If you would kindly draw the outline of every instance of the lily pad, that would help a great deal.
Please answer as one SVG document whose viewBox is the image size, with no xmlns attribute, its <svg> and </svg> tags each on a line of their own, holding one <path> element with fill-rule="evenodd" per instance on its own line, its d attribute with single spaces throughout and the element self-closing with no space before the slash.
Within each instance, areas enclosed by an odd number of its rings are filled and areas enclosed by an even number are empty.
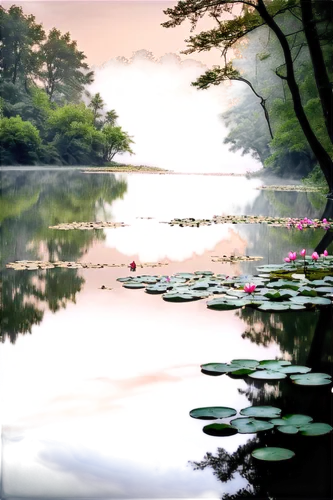
<svg viewBox="0 0 333 500">
<path fill-rule="evenodd" d="M 162 297 L 165 301 L 176 302 L 187 302 L 197 300 L 198 300 L 202 297 L 187 293 L 177 293 L 169 292 L 171 293 L 166 293 L 162 295 Z"/>
<path fill-rule="evenodd" d="M 326 434 L 332 431 L 333 429 L 329 424 L 323 423 L 310 423 L 300 428 L 300 434 L 306 436 L 317 436 Z"/>
<path fill-rule="evenodd" d="M 321 297 L 315 296 L 317 297 L 310 297 L 298 296 L 296 297 L 292 297 L 290 300 L 292 303 L 306 305 L 313 305 L 324 306 L 331 305 L 332 303 L 329 299 Z"/>
<path fill-rule="evenodd" d="M 211 309 L 218 310 L 230 310 L 237 309 L 249 304 L 249 301 L 244 299 L 235 300 L 220 298 L 214 298 L 207 302 L 207 307 Z"/>
<path fill-rule="evenodd" d="M 212 372 L 220 374 L 229 373 L 240 369 L 240 366 L 236 364 L 216 363 L 207 363 L 209 364 L 205 364 L 201 365 L 201 369 L 206 372 Z"/>
<path fill-rule="evenodd" d="M 256 371 L 253 373 L 248 375 L 252 378 L 254 379 L 265 380 L 279 380 L 283 379 L 287 377 L 287 375 L 278 371 L 270 370 L 261 370 L 260 371 Z"/>
<path fill-rule="evenodd" d="M 279 312 L 291 310 L 303 310 L 307 308 L 302 303 L 296 304 L 292 303 L 283 301 L 284 302 L 265 302 L 261 304 L 258 308 L 259 310 L 269 312 Z M 295 299 L 300 297 L 293 297 L 289 300 L 291 300 Z"/>
<path fill-rule="evenodd" d="M 261 360 L 259 363 L 258 367 L 259 369 L 278 370 L 282 367 L 288 366 L 291 365 L 291 362 L 286 360 Z"/>
<path fill-rule="evenodd" d="M 217 436 L 224 437 L 233 435 L 238 433 L 238 429 L 237 428 L 227 424 L 213 423 L 215 424 L 210 424 L 204 427 L 203 428 L 203 432 L 206 434 L 213 436 Z"/>
<path fill-rule="evenodd" d="M 230 364 L 235 365 L 239 365 L 244 368 L 252 369 L 256 368 L 257 365 L 259 365 L 259 361 L 250 359 L 235 359 L 230 362 Z"/>
<path fill-rule="evenodd" d="M 133 277 L 120 277 L 122 278 L 117 278 L 116 282 L 117 281 L 120 282 L 128 282 L 133 280 Z"/>
<path fill-rule="evenodd" d="M 303 374 L 307 373 L 311 371 L 311 368 L 305 366 L 295 365 L 291 365 L 293 366 L 282 367 L 278 370 L 282 373 L 289 374 L 295 374 L 300 373 L 298 374 Z"/>
<path fill-rule="evenodd" d="M 306 373 L 308 374 L 291 375 L 290 378 L 293 382 L 294 383 L 298 385 L 310 386 L 314 386 L 327 385 L 331 384 L 331 377 L 329 374 L 321 373 Z"/>
<path fill-rule="evenodd" d="M 270 422 L 273 423 L 278 426 L 291 426 L 300 427 L 309 423 L 313 421 L 312 417 L 306 415 L 300 414 L 289 414 L 277 419 L 271 419 Z"/>
<path fill-rule="evenodd" d="M 266 461 L 279 461 L 286 460 L 290 459 L 295 456 L 294 452 L 288 449 L 276 447 L 264 447 L 266 448 L 261 448 L 254 450 L 251 454 L 255 459 Z"/>
<path fill-rule="evenodd" d="M 269 406 L 253 406 L 242 409 L 239 414 L 249 417 L 273 418 L 277 417 L 281 414 L 281 409 L 275 407 Z"/>
<path fill-rule="evenodd" d="M 280 432 L 287 434 L 297 434 L 299 429 L 297 427 L 290 425 L 283 425 L 281 426 L 277 426 L 277 430 Z"/>
<path fill-rule="evenodd" d="M 123 285 L 124 288 L 131 289 L 140 289 L 145 288 L 145 284 L 137 282 L 131 281 L 133 282 L 125 282 Z"/>
<path fill-rule="evenodd" d="M 238 432 L 242 434 L 255 433 L 272 429 L 274 426 L 272 423 L 261 420 L 257 420 L 254 418 L 238 418 L 230 421 L 231 424 L 238 429 Z"/>
<path fill-rule="evenodd" d="M 148 286 L 146 287 L 145 291 L 150 294 L 160 294 L 168 292 L 166 291 L 171 287 L 169 287 L 165 285 L 156 284 L 158 285 L 154 285 Z"/>
<path fill-rule="evenodd" d="M 190 411 L 190 416 L 194 418 L 207 420 L 212 419 L 217 419 L 230 417 L 236 415 L 237 411 L 235 409 L 227 407 L 204 407 L 202 408 L 197 408 Z"/>
</svg>

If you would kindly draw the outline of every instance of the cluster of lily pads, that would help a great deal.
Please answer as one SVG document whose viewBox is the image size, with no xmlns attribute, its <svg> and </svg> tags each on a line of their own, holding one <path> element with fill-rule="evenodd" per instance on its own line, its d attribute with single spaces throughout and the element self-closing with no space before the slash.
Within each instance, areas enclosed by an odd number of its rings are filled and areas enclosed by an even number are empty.
<svg viewBox="0 0 333 500">
<path fill-rule="evenodd" d="M 252 406 L 241 409 L 238 416 L 236 409 L 222 406 L 215 406 L 196 408 L 190 411 L 189 415 L 193 418 L 204 420 L 214 420 L 229 419 L 227 422 L 214 422 L 203 427 L 203 432 L 212 436 L 229 436 L 237 434 L 251 434 L 274 429 L 284 434 L 291 435 L 299 434 L 305 436 L 320 436 L 330 433 L 333 429 L 328 423 L 314 422 L 311 416 L 300 414 L 291 414 L 281 415 L 282 410 L 276 407 L 264 406 Z M 293 382 L 300 385 L 326 385 L 331 384 L 331 375 L 310 373 L 311 368 L 303 366 L 291 365 L 290 361 L 280 360 L 264 360 L 260 361 L 245 359 L 236 359 L 228 363 L 210 363 L 201 365 L 202 372 L 212 375 L 221 375 L 226 373 L 231 375 L 243 377 L 247 375 L 253 378 L 282 379 L 289 375 Z M 292 451 L 284 448 L 266 447 L 254 450 L 251 455 L 256 459 L 268 461 L 277 461 L 290 459 L 296 454 Z M 231 420 L 230 417 L 238 417 Z"/>
<path fill-rule="evenodd" d="M 311 281 L 303 276 L 299 279 L 277 279 L 269 274 L 262 273 L 257 276 L 238 276 L 230 277 L 223 274 L 214 274 L 210 271 L 197 271 L 193 273 L 177 273 L 171 276 L 159 276 L 143 275 L 123 277 L 116 280 L 123 283 L 123 287 L 130 289 L 145 289 L 146 293 L 153 294 L 161 294 L 163 300 L 171 302 L 188 302 L 208 298 L 207 308 L 217 310 L 230 310 L 248 306 L 264 311 L 279 311 L 313 309 L 317 307 L 326 307 L 332 305 L 333 295 L 333 276 L 326 276 L 322 279 Z M 281 266 L 262 266 L 263 269 L 276 271 L 281 270 Z M 290 268 L 289 264 L 284 264 L 285 268 Z M 250 281 L 252 287 L 248 287 Z M 295 273 L 295 268 L 291 270 Z"/>
<path fill-rule="evenodd" d="M 212 262 L 224 262 L 235 263 L 249 261 L 257 261 L 262 259 L 264 257 L 258 256 L 251 256 L 245 255 L 247 256 L 238 255 L 234 255 L 226 256 L 228 255 L 224 255 L 222 256 L 212 256 Z"/>
<path fill-rule="evenodd" d="M 128 225 L 120 221 L 120 223 L 116 222 L 106 222 L 99 221 L 97 222 L 81 222 L 63 223 L 53 226 L 49 226 L 49 229 L 66 230 L 90 230 L 108 228 L 113 228 L 124 227 Z"/>
<path fill-rule="evenodd" d="M 284 191 L 303 192 L 320 192 L 321 190 L 320 188 L 300 185 L 263 185 L 256 188 L 256 189 L 260 190 L 275 191 Z"/>
<path fill-rule="evenodd" d="M 294 384 L 304 386 L 317 386 L 330 385 L 332 377 L 328 374 L 322 373 L 310 373 L 312 368 L 299 365 L 292 365 L 290 361 L 282 360 L 263 360 L 261 361 L 245 359 L 237 359 L 227 363 L 208 363 L 201 365 L 201 372 L 208 375 L 217 376 L 227 374 L 233 377 L 248 377 L 259 380 L 281 380 L 289 377 Z"/>
<path fill-rule="evenodd" d="M 59 261 L 49 262 L 51 261 L 37 261 L 24 260 L 20 261 L 11 262 L 6 264 L 6 268 L 10 268 L 16 270 L 29 270 L 61 268 L 80 269 L 97 269 L 109 267 L 111 268 L 118 267 L 128 267 L 128 264 L 123 263 L 119 264 L 107 263 L 100 264 L 100 263 L 81 262 Z M 168 263 L 154 262 L 156 263 L 144 263 L 136 264 L 136 267 L 144 268 L 145 267 L 158 267 L 168 265 Z"/>
<path fill-rule="evenodd" d="M 220 216 L 216 215 L 211 219 L 179 218 L 175 218 L 168 222 L 164 222 L 172 226 L 178 225 L 180 227 L 196 227 L 215 224 L 252 224 L 265 223 L 275 227 L 294 227 L 299 229 L 308 228 L 306 227 L 328 229 L 333 228 L 333 221 L 328 221 L 327 219 L 319 220 L 321 219 L 291 218 L 278 217 L 247 215 L 232 215 Z"/>
</svg>

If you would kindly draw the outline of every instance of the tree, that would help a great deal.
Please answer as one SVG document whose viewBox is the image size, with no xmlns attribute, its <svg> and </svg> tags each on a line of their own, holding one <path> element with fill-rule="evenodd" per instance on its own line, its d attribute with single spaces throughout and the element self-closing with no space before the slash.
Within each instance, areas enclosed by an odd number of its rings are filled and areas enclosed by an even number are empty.
<svg viewBox="0 0 333 500">
<path fill-rule="evenodd" d="M 2 118 L 0 121 L 0 157 L 2 165 L 11 164 L 21 164 L 25 165 L 30 164 L 34 164 L 38 162 L 40 158 L 40 152 L 42 143 L 38 129 L 29 122 L 23 121 L 21 117 L 17 116 L 16 117 L 6 118 Z"/>
<path fill-rule="evenodd" d="M 84 61 L 86 57 L 83 52 L 78 50 L 76 41 L 72 41 L 69 32 L 62 35 L 60 31 L 54 28 L 49 33 L 47 40 L 41 48 L 40 57 L 43 65 L 42 69 L 39 73 L 39 78 L 43 83 L 50 100 L 52 100 L 55 96 L 62 97 L 66 99 L 73 98 L 76 94 L 76 99 L 80 98 L 85 86 L 93 81 L 93 71 L 88 71 L 89 67 Z"/>
<path fill-rule="evenodd" d="M 94 124 L 96 124 L 96 120 L 102 116 L 99 112 L 99 111 L 103 109 L 105 104 L 100 94 L 101 93 L 96 93 L 92 98 L 88 106 L 92 109 L 94 118 Z"/>
<path fill-rule="evenodd" d="M 111 110 L 107 112 L 106 113 L 105 118 L 105 122 L 113 127 L 116 124 L 117 120 L 119 117 L 116 112 L 115 110 Z"/>
<path fill-rule="evenodd" d="M 36 23 L 34 15 L 24 15 L 21 7 L 12 5 L 7 11 L 0 5 L 0 29 L 1 35 L 0 54 L 1 80 L 10 80 L 14 85 L 19 80 L 26 82 L 27 78 L 35 76 L 40 64 L 38 56 L 38 51 L 33 50 L 45 39 L 45 33 L 41 25 Z"/>
<path fill-rule="evenodd" d="M 133 154 L 133 152 L 131 149 L 130 144 L 134 143 L 129 135 L 120 128 L 122 127 L 114 127 L 110 125 L 105 125 L 102 130 L 104 137 L 104 146 L 103 157 L 104 161 L 111 161 L 116 154 L 122 154 L 126 152 Z"/>
<path fill-rule="evenodd" d="M 283 68 L 277 71 L 278 76 L 286 82 L 289 88 L 296 117 L 315 157 L 325 177 L 330 191 L 328 197 L 333 198 L 333 163 L 329 153 L 318 139 L 311 126 L 303 106 L 299 85 L 296 79 L 294 67 L 294 61 L 304 44 L 293 49 L 294 34 L 280 28 L 278 17 L 287 11 L 299 19 L 300 25 L 299 31 L 305 34 L 311 58 L 317 92 L 323 111 L 327 131 L 332 141 L 332 95 L 326 90 L 331 87 L 320 39 L 325 19 L 314 11 L 315 0 L 182 0 L 173 8 L 166 9 L 164 13 L 169 16 L 170 20 L 162 24 L 166 28 L 178 26 L 189 18 L 193 29 L 199 19 L 207 15 L 217 21 L 218 27 L 191 37 L 186 40 L 188 48 L 184 53 L 192 53 L 196 51 L 206 51 L 216 47 L 221 48 L 224 63 L 223 67 L 216 66 L 197 80 L 197 86 L 202 89 L 212 84 L 217 85 L 226 79 L 232 70 L 228 61 L 228 51 L 233 48 L 236 43 L 248 34 L 265 24 L 275 35 L 283 54 L 284 62 Z M 231 15 L 233 19 L 222 19 L 224 14 Z"/>
</svg>

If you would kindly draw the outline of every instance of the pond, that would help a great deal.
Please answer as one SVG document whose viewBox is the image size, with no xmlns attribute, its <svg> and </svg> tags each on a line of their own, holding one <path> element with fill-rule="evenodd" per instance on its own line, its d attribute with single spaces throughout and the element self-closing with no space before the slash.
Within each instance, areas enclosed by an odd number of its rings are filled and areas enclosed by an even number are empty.
<svg viewBox="0 0 333 500">
<path fill-rule="evenodd" d="M 283 413 L 309 414 L 316 422 L 331 423 L 331 386 L 304 388 L 283 380 L 270 383 L 222 376 L 211 377 L 201 373 L 200 365 L 212 362 L 227 363 L 236 358 L 283 359 L 327 373 L 332 372 L 332 309 L 309 312 L 268 313 L 255 310 L 213 311 L 206 308 L 206 299 L 188 303 L 168 303 L 159 296 L 124 288 L 117 278 L 130 275 L 128 263 L 161 263 L 160 267 L 138 267 L 135 274 L 162 275 L 203 270 L 230 275 L 255 274 L 257 265 L 281 263 L 289 251 L 313 250 L 325 235 L 324 229 L 301 231 L 262 224 L 218 224 L 200 227 L 177 227 L 165 223 L 176 217 L 210 218 L 216 215 L 253 215 L 321 217 L 327 200 L 316 193 L 258 191 L 263 181 L 257 178 L 192 175 L 122 174 L 85 174 L 77 170 L 2 170 L 1 227 L 2 313 L 1 375 L 2 427 L 2 499 L 89 498 L 93 499 L 184 498 L 331 499 L 332 436 L 308 437 L 265 432 L 218 437 L 201 432 L 207 422 L 189 417 L 191 409 L 208 406 L 228 406 L 240 410 L 251 405 L 271 405 L 281 408 Z M 105 268 L 28 270 L 17 271 L 4 267 L 15 260 L 67 261 L 110 265 Z M 251 457 L 251 450 L 273 444 L 294 450 L 296 456 L 285 464 L 264 465 Z M 126 227 L 62 231 L 48 227 L 73 221 L 109 221 L 126 223 Z M 224 255 L 246 255 L 263 257 L 259 262 L 215 262 Z"/>
</svg>

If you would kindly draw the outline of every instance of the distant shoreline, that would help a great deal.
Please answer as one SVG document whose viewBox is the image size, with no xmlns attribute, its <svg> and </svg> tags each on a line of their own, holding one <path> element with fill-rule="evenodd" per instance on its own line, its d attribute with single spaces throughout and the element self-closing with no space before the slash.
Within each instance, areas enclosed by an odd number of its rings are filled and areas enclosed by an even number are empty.
<svg viewBox="0 0 333 500">
<path fill-rule="evenodd" d="M 161 169 L 157 167 L 140 166 L 124 165 L 118 165 L 120 166 L 100 167 L 95 167 L 83 168 L 81 172 L 86 173 L 126 173 L 159 174 L 166 175 L 164 174 L 173 175 L 195 175 L 218 176 L 233 176 L 237 177 L 241 176 L 243 177 L 249 174 L 221 173 L 197 172 L 176 172 L 171 170 Z"/>
</svg>

